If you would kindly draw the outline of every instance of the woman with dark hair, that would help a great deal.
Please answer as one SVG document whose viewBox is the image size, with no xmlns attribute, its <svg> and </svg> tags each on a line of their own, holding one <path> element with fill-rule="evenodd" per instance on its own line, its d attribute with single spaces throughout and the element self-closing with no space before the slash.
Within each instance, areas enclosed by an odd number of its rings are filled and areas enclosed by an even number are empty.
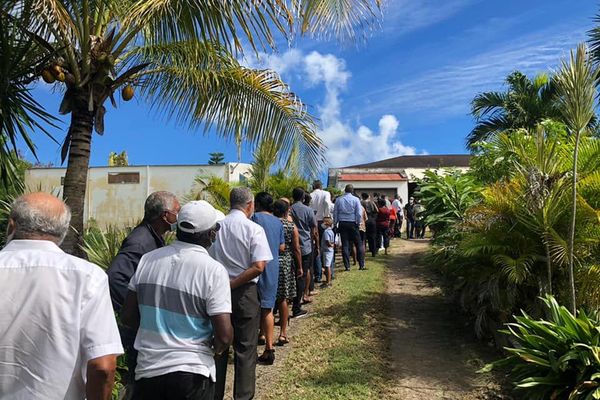
<svg viewBox="0 0 600 400">
<path fill-rule="evenodd" d="M 279 199 L 273 205 L 273 214 L 281 220 L 284 230 L 284 239 L 285 249 L 279 255 L 279 277 L 277 295 L 277 305 L 280 315 L 280 334 L 276 343 L 279 347 L 290 342 L 287 336 L 287 328 L 289 321 L 289 304 L 296 296 L 296 278 L 302 276 L 302 264 L 298 230 L 293 222 L 289 219 L 289 212 L 290 204 L 283 199 Z M 298 267 L 294 269 L 294 263 Z"/>
<path fill-rule="evenodd" d="M 385 250 L 385 254 L 388 255 L 389 239 L 390 213 L 390 210 L 386 206 L 385 200 L 381 197 L 378 201 L 378 210 L 376 220 L 376 235 L 377 241 L 376 248 L 379 249 L 382 243 Z"/>
</svg>

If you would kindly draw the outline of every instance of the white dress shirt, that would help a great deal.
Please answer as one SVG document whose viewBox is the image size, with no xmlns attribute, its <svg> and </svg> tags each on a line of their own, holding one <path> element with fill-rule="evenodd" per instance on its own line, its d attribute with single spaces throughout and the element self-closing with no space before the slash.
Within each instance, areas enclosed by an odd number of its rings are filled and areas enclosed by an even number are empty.
<svg viewBox="0 0 600 400">
<path fill-rule="evenodd" d="M 85 396 L 85 383 L 87 361 L 106 355 L 123 353 L 121 342 L 109 295 L 107 274 L 98 267 L 86 261 L 67 254 L 52 242 L 41 240 L 12 240 L 0 253 L 0 397 L 4 399 L 48 399 L 83 400 Z"/>
<path fill-rule="evenodd" d="M 220 226 L 215 243 L 210 247 L 209 251 L 212 256 L 225 267 L 228 272 L 230 279 L 233 279 L 250 267 L 252 263 L 262 261 L 268 262 L 273 259 L 264 229 L 259 225 L 247 218 L 246 214 L 239 210 L 232 210 L 220 224 Z M 258 276 L 251 281 L 256 283 L 258 280 Z"/>
<path fill-rule="evenodd" d="M 310 207 L 316 211 L 316 217 L 317 221 L 322 221 L 326 217 L 330 217 L 331 213 L 330 209 L 332 204 L 331 199 L 331 194 L 324 190 L 320 189 L 316 189 L 310 194 L 311 196 Z"/>
</svg>

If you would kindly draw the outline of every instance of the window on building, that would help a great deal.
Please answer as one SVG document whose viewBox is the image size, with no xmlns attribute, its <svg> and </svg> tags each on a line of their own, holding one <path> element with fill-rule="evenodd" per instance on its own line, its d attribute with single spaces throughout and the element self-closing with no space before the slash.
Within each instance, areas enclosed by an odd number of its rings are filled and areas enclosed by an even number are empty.
<svg viewBox="0 0 600 400">
<path fill-rule="evenodd" d="M 119 173 L 108 173 L 108 184 L 140 184 L 140 176 L 139 172 L 121 172 Z"/>
</svg>

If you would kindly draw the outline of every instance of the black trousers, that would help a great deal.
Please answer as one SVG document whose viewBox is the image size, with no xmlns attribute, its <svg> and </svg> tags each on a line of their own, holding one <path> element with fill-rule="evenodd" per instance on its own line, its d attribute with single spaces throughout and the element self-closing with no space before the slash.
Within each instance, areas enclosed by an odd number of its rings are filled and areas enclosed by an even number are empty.
<svg viewBox="0 0 600 400">
<path fill-rule="evenodd" d="M 214 396 L 214 385 L 210 378 L 201 375 L 188 372 L 175 372 L 151 378 L 144 378 L 137 381 L 134 392 L 133 400 L 212 400 Z"/>
<path fill-rule="evenodd" d="M 357 256 L 360 269 L 364 268 L 364 247 L 361 241 L 358 226 L 356 223 L 352 222 L 340 221 L 338 227 L 342 243 L 342 254 L 344 266 L 346 270 L 350 270 L 350 244 L 352 243 L 357 249 Z"/>
<path fill-rule="evenodd" d="M 294 314 L 298 313 L 301 309 L 302 300 L 304 295 L 305 287 L 305 279 L 306 273 L 311 267 L 313 257 L 312 252 L 302 256 L 302 260 L 303 276 L 299 278 L 296 278 L 296 296 L 293 300 L 292 307 L 292 313 Z M 297 272 L 298 266 L 294 266 L 296 267 L 294 272 L 297 277 Z"/>
<path fill-rule="evenodd" d="M 376 222 L 375 218 L 369 218 L 366 223 L 366 232 L 365 234 L 369 252 L 374 256 L 377 254 L 376 237 Z"/>
<path fill-rule="evenodd" d="M 232 299 L 232 312 L 231 319 L 234 332 L 233 346 L 234 352 L 234 379 L 233 398 L 237 400 L 245 400 L 252 399 L 255 394 L 257 351 L 257 346 L 260 315 L 260 306 L 256 284 L 248 283 L 231 291 Z M 214 399 L 220 400 L 224 398 L 227 369 L 228 349 L 216 358 L 216 373 L 217 373 Z"/>
</svg>

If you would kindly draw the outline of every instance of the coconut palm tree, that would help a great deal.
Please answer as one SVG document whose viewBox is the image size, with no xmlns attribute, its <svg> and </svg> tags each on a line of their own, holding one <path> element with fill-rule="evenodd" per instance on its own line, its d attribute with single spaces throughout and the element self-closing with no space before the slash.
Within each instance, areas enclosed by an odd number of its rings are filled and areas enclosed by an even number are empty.
<svg viewBox="0 0 600 400">
<path fill-rule="evenodd" d="M 508 88 L 503 92 L 486 92 L 478 94 L 472 101 L 472 114 L 478 122 L 467 137 L 467 145 L 470 149 L 475 150 L 478 142 L 488 140 L 502 132 L 523 128 L 533 131 L 540 122 L 546 119 L 553 119 L 560 120 L 560 115 L 556 106 L 555 93 L 555 86 L 548 74 L 540 74 L 531 79 L 519 71 L 516 71 L 507 76 L 505 81 Z"/>
<path fill-rule="evenodd" d="M 315 123 L 304 105 L 272 71 L 250 69 L 240 65 L 236 57 L 245 47 L 257 50 L 275 47 L 276 33 L 290 40 L 296 33 L 331 34 L 341 38 L 354 38 L 377 20 L 378 0 L 356 0 L 344 2 L 329 0 L 290 1 L 270 0 L 261 1 L 125 0 L 5 0 L 2 9 L 5 15 L 32 15 L 27 30 L 41 29 L 40 35 L 50 42 L 56 54 L 43 72 L 64 95 L 58 112 L 72 116 L 62 149 L 63 160 L 68 160 L 63 195 L 73 214 L 72 225 L 74 229 L 68 235 L 63 246 L 69 252 L 77 252 L 83 230 L 83 209 L 93 129 L 99 134 L 104 134 L 105 103 L 108 99 L 116 107 L 115 94 L 120 90 L 124 100 L 130 100 L 136 91 L 154 108 L 190 128 L 215 128 L 219 135 L 252 145 L 265 138 L 271 139 L 280 146 L 279 155 L 284 158 L 292 155 L 297 147 L 310 168 L 316 168 L 323 162 L 323 146 L 316 134 Z"/>
<path fill-rule="evenodd" d="M 594 64 L 592 57 L 585 44 L 580 44 L 575 52 L 571 51 L 569 61 L 563 60 L 561 67 L 555 78 L 559 97 L 559 107 L 570 134 L 574 137 L 575 142 L 573 155 L 572 178 L 571 224 L 570 228 L 568 254 L 568 264 L 570 299 L 570 309 L 573 315 L 576 311 L 576 300 L 574 270 L 574 247 L 578 197 L 577 189 L 578 179 L 578 160 L 580 139 L 582 135 L 589 134 L 589 123 L 595 119 L 595 109 L 597 93 L 596 87 L 600 73 L 600 69 Z"/>
</svg>

